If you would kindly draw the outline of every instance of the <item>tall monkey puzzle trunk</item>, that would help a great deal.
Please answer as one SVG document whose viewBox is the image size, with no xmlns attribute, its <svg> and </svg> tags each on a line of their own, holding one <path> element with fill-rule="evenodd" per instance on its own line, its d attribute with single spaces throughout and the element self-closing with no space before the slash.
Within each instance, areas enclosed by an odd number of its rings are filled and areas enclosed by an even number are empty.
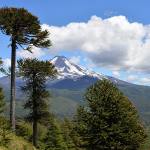
<svg viewBox="0 0 150 150">
<path fill-rule="evenodd" d="M 38 136 L 38 132 L 37 127 L 38 129 L 37 115 L 37 107 L 36 92 L 36 84 L 35 86 L 36 81 L 35 83 L 36 74 L 33 74 L 33 84 L 32 82 L 33 90 L 33 96 L 32 94 L 33 102 L 33 135 L 32 139 L 33 137 L 32 141 L 34 146 L 37 147 Z"/>
<path fill-rule="evenodd" d="M 15 131 L 15 104 L 16 92 L 15 94 L 16 90 L 15 77 L 16 58 L 16 40 L 13 38 L 12 37 L 12 42 L 11 46 L 12 50 L 11 57 L 11 88 L 10 103 L 10 122 L 12 130 Z"/>
<path fill-rule="evenodd" d="M 32 138 L 33 142 L 33 144 L 36 148 L 37 147 L 38 135 L 37 131 L 38 133 L 37 128 L 37 123 L 38 125 L 37 120 L 34 120 L 33 123 L 33 140 Z"/>
</svg>

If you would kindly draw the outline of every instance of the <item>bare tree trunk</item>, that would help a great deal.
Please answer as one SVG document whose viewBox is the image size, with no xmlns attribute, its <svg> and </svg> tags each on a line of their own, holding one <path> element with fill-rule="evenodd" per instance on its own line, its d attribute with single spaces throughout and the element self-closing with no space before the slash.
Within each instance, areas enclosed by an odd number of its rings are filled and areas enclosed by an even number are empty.
<svg viewBox="0 0 150 150">
<path fill-rule="evenodd" d="M 16 42 L 14 38 L 12 38 L 12 42 L 11 47 L 12 47 L 11 60 L 11 88 L 10 103 L 10 122 L 12 130 L 15 131 L 15 97 L 16 99 L 15 94 L 16 89 L 15 80 L 15 75 L 16 59 Z"/>
<path fill-rule="evenodd" d="M 37 146 L 38 135 L 37 132 L 38 132 L 37 129 L 37 121 L 35 119 L 33 122 L 33 144 L 36 148 Z"/>
<path fill-rule="evenodd" d="M 33 144 L 36 148 L 37 146 L 38 135 L 37 126 L 38 123 L 37 122 L 36 116 L 37 118 L 37 111 L 36 96 L 36 90 L 35 81 L 34 81 L 36 76 L 34 73 L 33 78 L 33 84 L 32 82 L 33 90 L 33 94 L 32 96 L 33 100 L 32 98 L 33 102 L 33 140 L 32 138 L 33 142 Z"/>
</svg>

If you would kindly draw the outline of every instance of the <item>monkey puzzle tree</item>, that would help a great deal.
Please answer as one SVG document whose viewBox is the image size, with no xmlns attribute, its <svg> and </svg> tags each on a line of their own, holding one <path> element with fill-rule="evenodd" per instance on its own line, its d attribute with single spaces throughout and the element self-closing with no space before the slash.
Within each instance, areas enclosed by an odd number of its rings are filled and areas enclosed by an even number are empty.
<svg viewBox="0 0 150 150">
<path fill-rule="evenodd" d="M 38 18 L 27 11 L 26 9 L 22 8 L 11 8 L 5 7 L 0 9 L 0 30 L 1 30 L 3 34 L 10 36 L 10 44 L 9 44 L 11 47 L 11 87 L 10 106 L 10 121 L 12 129 L 15 130 L 15 76 L 16 56 L 16 50 L 19 46 L 24 49 L 23 47 L 26 47 L 25 51 L 26 50 L 31 51 L 31 47 L 34 46 L 39 47 L 43 48 L 42 47 L 46 48 L 46 47 L 50 46 L 50 42 L 47 38 L 49 34 L 48 33 L 45 29 L 45 31 L 42 31 Z"/>
<path fill-rule="evenodd" d="M 86 148 L 88 150 L 138 150 L 140 145 L 144 141 L 145 137 L 145 131 L 139 119 L 139 117 L 135 108 L 128 98 L 123 95 L 123 93 L 118 90 L 117 87 L 107 80 L 102 80 L 104 81 L 99 81 L 90 87 L 86 92 L 85 97 L 87 102 L 87 106 L 82 106 L 78 109 L 77 114 L 75 121 L 75 126 L 76 124 L 75 131 L 81 136 L 82 142 L 81 146 Z"/>
<path fill-rule="evenodd" d="M 26 83 L 24 87 L 22 87 L 22 89 L 27 95 L 28 99 L 24 107 L 25 109 L 29 109 L 30 111 L 29 116 L 28 114 L 27 119 L 33 123 L 33 145 L 37 147 L 37 140 L 38 136 L 37 131 L 38 127 L 38 123 L 41 122 L 43 123 L 49 119 L 50 115 L 48 110 L 48 106 L 46 100 L 49 96 L 49 92 L 44 88 L 46 88 L 45 84 L 47 76 L 48 77 L 55 77 L 55 76 L 57 72 L 52 64 L 48 61 L 40 61 L 36 59 L 26 59 L 24 60 L 22 59 L 18 61 L 18 66 L 20 74 L 23 76 Z"/>
</svg>

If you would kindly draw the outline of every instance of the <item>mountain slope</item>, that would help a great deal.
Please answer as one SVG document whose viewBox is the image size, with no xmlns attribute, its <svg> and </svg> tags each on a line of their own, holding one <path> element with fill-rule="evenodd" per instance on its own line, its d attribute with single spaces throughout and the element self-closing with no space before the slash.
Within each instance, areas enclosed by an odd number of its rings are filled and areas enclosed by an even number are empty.
<svg viewBox="0 0 150 150">
<path fill-rule="evenodd" d="M 54 80 L 48 79 L 46 85 L 47 85 L 47 89 L 52 93 L 52 97 L 50 99 L 51 110 L 58 116 L 63 117 L 72 116 L 76 110 L 77 106 L 83 103 L 84 103 L 84 95 L 86 88 L 93 84 L 94 83 L 98 80 L 105 79 L 111 80 L 126 96 L 128 96 L 133 103 L 137 108 L 139 112 L 142 117 L 146 122 L 150 122 L 150 87 L 146 86 L 137 85 L 126 82 L 113 77 L 108 76 L 101 74 L 96 73 L 87 69 L 85 69 L 69 61 L 70 60 L 63 56 L 57 56 L 50 60 L 55 66 L 59 73 L 57 79 Z M 17 90 L 17 114 L 19 115 L 23 114 L 23 116 L 27 112 L 22 109 L 22 105 L 25 99 L 25 95 L 20 91 L 20 85 L 21 87 L 24 83 L 21 78 L 17 78 L 16 80 Z M 9 77 L 3 77 L 1 78 L 0 79 L 0 86 L 3 87 L 7 102 L 9 99 L 9 91 L 10 81 Z"/>
<path fill-rule="evenodd" d="M 84 69 L 81 67 L 75 64 L 70 61 L 66 57 L 62 56 L 56 56 L 51 60 L 50 61 L 54 66 L 55 64 L 55 66 L 59 73 L 58 78 L 58 79 L 71 78 L 75 78 L 73 79 L 78 78 L 84 76 L 96 77 L 100 79 L 105 78 L 105 76 L 101 74 L 98 74 L 92 71 L 87 70 L 89 69 Z"/>
</svg>

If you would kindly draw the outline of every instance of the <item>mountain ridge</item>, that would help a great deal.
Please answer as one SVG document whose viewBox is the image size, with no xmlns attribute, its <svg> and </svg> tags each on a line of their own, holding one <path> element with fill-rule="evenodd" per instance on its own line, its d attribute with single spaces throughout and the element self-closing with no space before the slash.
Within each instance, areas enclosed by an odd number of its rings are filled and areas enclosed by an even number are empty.
<svg viewBox="0 0 150 150">
<path fill-rule="evenodd" d="M 96 77 L 100 79 L 106 77 L 102 74 L 99 74 L 93 71 L 87 70 L 89 69 L 85 69 L 82 67 L 77 65 L 70 61 L 67 57 L 63 56 L 55 56 L 54 58 L 49 61 L 55 66 L 58 71 L 58 74 L 59 72 L 58 78 L 77 78 L 83 76 L 87 76 L 85 75 L 89 76 Z"/>
<path fill-rule="evenodd" d="M 145 121 L 150 123 L 150 109 L 149 111 L 150 105 L 150 87 L 146 86 L 138 85 L 126 82 L 119 79 L 101 74 L 97 76 L 97 73 L 94 72 L 95 76 L 93 76 L 92 72 L 88 70 L 88 74 L 85 74 L 84 69 L 83 69 L 79 66 L 70 62 L 66 64 L 65 60 L 69 61 L 70 60 L 63 56 L 64 60 L 57 62 L 56 63 L 57 57 L 53 57 L 55 58 L 53 62 L 53 64 L 55 64 L 57 69 L 61 69 L 57 71 L 59 71 L 59 75 L 57 79 L 53 80 L 49 78 L 46 83 L 47 90 L 51 92 L 52 97 L 49 98 L 49 99 L 51 106 L 50 110 L 56 115 L 60 117 L 72 117 L 74 114 L 78 105 L 80 105 L 84 103 L 84 95 L 87 88 L 96 82 L 96 81 L 104 78 L 109 80 L 113 82 L 124 94 L 124 95 L 128 97 L 136 107 L 140 114 L 141 118 Z M 22 85 L 23 87 L 24 82 L 21 77 L 17 77 L 16 80 L 16 100 L 17 113 L 18 117 L 25 114 L 25 112 L 23 108 L 23 104 L 26 99 L 26 97 L 22 92 L 20 88 Z M 4 91 L 6 99 L 7 106 L 9 105 L 10 85 L 10 78 L 5 76 L 0 78 L 0 87 L 2 87 Z M 70 68 L 73 64 L 74 69 Z M 62 57 L 59 57 L 59 59 L 62 59 Z M 68 66 L 69 63 L 69 68 Z M 80 72 L 83 71 L 82 73 Z"/>
<path fill-rule="evenodd" d="M 73 80 L 73 82 L 78 81 L 85 78 L 85 79 L 89 78 L 89 80 L 98 80 L 107 79 L 111 81 L 115 84 L 133 84 L 116 78 L 114 77 L 108 76 L 101 73 L 97 73 L 88 69 L 87 69 L 75 64 L 68 59 L 67 57 L 63 56 L 55 56 L 54 58 L 49 61 L 56 67 L 56 68 L 58 72 L 57 80 L 60 80 L 62 83 L 62 80 Z M 73 86 L 72 87 L 73 89 Z"/>
</svg>

